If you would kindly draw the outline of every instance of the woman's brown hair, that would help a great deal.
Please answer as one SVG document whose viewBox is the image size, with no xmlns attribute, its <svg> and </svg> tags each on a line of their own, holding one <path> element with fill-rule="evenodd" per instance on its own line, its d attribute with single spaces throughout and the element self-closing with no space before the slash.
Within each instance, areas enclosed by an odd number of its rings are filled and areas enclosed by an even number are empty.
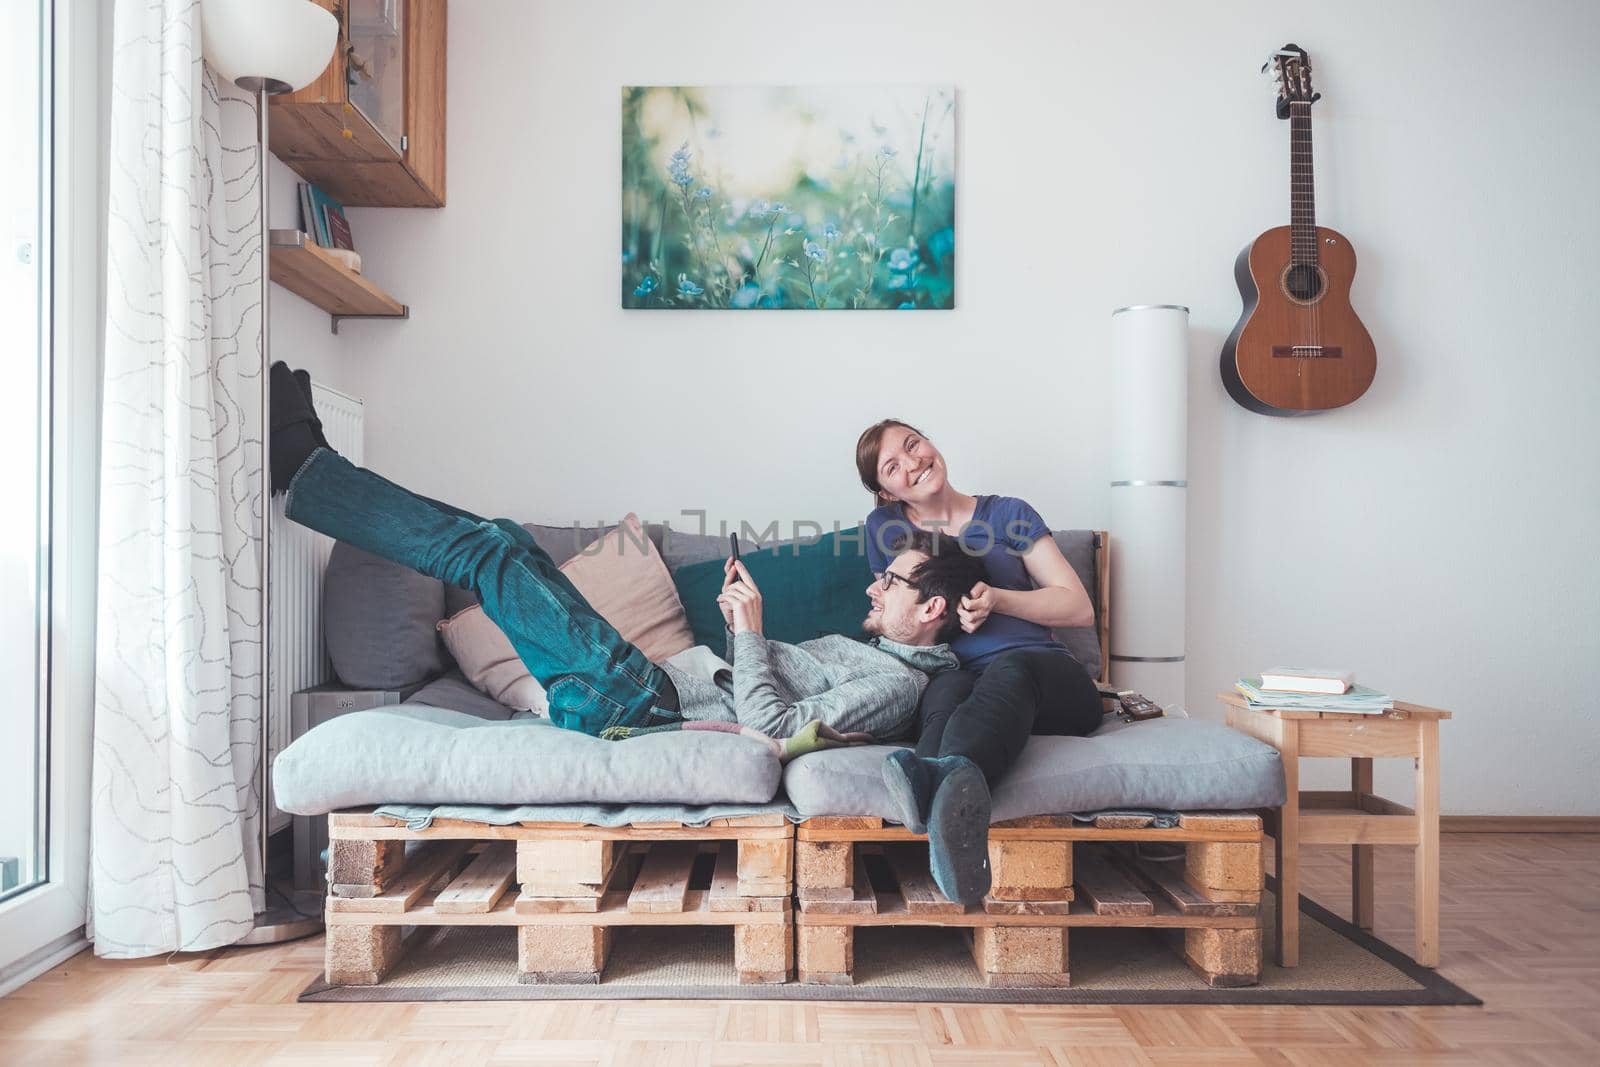
<svg viewBox="0 0 1600 1067">
<path fill-rule="evenodd" d="M 861 434 L 856 447 L 856 464 L 861 483 L 874 497 L 876 503 L 886 503 L 877 472 L 879 452 L 883 435 L 889 430 L 897 426 L 926 439 L 926 434 L 902 420 L 894 419 L 884 419 L 870 426 Z"/>
</svg>

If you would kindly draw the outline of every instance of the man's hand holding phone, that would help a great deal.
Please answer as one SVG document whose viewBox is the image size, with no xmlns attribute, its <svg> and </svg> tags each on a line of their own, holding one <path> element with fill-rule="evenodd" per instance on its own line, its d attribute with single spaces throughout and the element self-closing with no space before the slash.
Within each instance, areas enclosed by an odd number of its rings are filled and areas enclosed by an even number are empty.
<svg viewBox="0 0 1600 1067">
<path fill-rule="evenodd" d="M 725 580 L 717 602 L 727 625 L 734 633 L 749 632 L 762 633 L 762 599 L 760 591 L 743 563 L 736 558 L 729 558 L 725 563 Z"/>
</svg>

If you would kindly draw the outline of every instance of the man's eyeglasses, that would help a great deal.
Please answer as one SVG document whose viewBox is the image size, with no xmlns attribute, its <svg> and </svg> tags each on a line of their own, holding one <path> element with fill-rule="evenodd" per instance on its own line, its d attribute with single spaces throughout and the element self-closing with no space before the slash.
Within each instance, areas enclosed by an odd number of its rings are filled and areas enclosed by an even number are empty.
<svg viewBox="0 0 1600 1067">
<path fill-rule="evenodd" d="M 922 591 L 920 584 L 890 570 L 886 570 L 880 577 L 880 581 L 886 593 L 891 590 L 895 582 L 899 582 L 914 590 L 920 595 Z"/>
</svg>

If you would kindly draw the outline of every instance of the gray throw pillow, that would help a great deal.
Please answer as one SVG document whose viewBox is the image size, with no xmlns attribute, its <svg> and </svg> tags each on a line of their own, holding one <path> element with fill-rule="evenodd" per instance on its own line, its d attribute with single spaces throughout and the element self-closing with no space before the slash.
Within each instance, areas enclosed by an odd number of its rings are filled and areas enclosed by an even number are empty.
<svg viewBox="0 0 1600 1067">
<path fill-rule="evenodd" d="M 675 571 L 682 566 L 714 560 L 727 559 L 729 552 L 729 539 L 726 535 L 704 534 L 671 528 L 664 532 L 661 542 L 661 549 L 664 561 L 669 571 Z M 756 545 L 746 538 L 740 538 L 741 553 L 756 551 Z"/>
<path fill-rule="evenodd" d="M 1061 551 L 1080 579 L 1095 608 L 1097 622 L 1099 605 L 1095 603 L 1097 584 L 1095 533 L 1090 530 L 1065 530 L 1053 532 L 1053 537 Z M 1098 632 L 1094 626 L 1078 628 L 1059 628 L 1054 631 L 1057 640 L 1061 641 L 1086 669 L 1092 678 L 1099 679 L 1103 666 Z"/>
<path fill-rule="evenodd" d="M 335 673 L 344 685 L 354 688 L 389 689 L 414 684 L 443 671 L 445 662 L 435 627 L 445 610 L 444 583 L 344 543 L 335 542 L 324 576 L 323 611 L 325 642 Z"/>
</svg>

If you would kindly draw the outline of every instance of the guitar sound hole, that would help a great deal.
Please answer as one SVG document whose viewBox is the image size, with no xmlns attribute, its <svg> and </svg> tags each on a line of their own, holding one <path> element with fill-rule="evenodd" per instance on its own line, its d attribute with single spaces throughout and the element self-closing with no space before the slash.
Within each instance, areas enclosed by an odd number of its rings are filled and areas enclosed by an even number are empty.
<svg viewBox="0 0 1600 1067">
<path fill-rule="evenodd" d="M 1314 300 L 1323 293 L 1323 279 L 1321 273 L 1315 265 L 1307 264 L 1291 264 L 1284 277 L 1284 286 L 1289 295 L 1297 301 L 1309 302 Z"/>
</svg>

